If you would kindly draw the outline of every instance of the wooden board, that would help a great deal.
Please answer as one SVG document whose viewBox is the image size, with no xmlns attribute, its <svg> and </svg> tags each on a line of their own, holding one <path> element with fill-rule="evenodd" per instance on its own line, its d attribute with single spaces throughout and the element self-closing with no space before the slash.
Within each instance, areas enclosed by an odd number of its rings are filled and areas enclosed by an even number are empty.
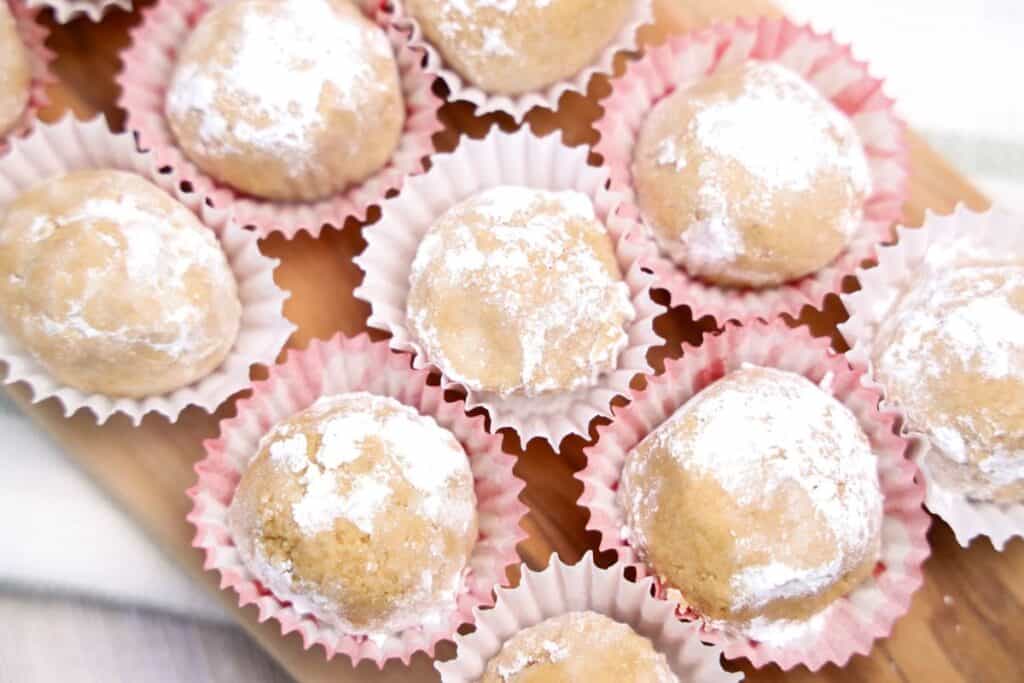
<svg viewBox="0 0 1024 683">
<path fill-rule="evenodd" d="M 24 387 L 15 386 L 10 394 L 147 532 L 173 558 L 236 618 L 242 626 L 301 683 L 359 681 L 425 681 L 438 679 L 425 656 L 417 656 L 412 667 L 390 666 L 381 672 L 366 664 L 354 671 L 344 656 L 327 663 L 320 649 L 304 652 L 298 635 L 281 638 L 276 623 L 257 624 L 255 608 L 237 609 L 235 594 L 218 590 L 215 574 L 202 571 L 200 552 L 191 548 L 192 529 L 184 520 L 190 506 L 184 492 L 194 482 L 193 463 L 202 457 L 201 439 L 215 435 L 217 420 L 233 412 L 229 405 L 212 417 L 192 408 L 174 426 L 159 418 L 148 418 L 138 430 L 121 418 L 97 428 L 87 413 L 65 420 L 53 400 L 30 407 Z M 930 535 L 934 554 L 926 566 L 926 583 L 891 638 L 876 645 L 870 657 L 857 657 L 845 668 L 828 667 L 816 675 L 803 670 L 784 673 L 773 667 L 753 672 L 743 663 L 728 663 L 729 668 L 746 670 L 749 681 L 915 682 L 1024 681 L 1024 543 L 1015 540 L 1004 553 L 995 553 L 987 542 L 977 542 L 968 550 L 960 549 L 946 525 L 936 521 Z M 302 349 L 311 339 L 363 332 L 369 309 L 350 295 L 362 276 L 351 260 L 364 247 L 357 224 L 325 231 L 318 241 L 305 236 L 290 241 L 272 237 L 261 244 L 267 254 L 283 259 L 276 280 L 293 294 L 285 313 L 300 326 L 289 346 Z M 560 454 L 534 442 L 524 453 L 514 438 L 506 438 L 505 448 L 520 457 L 516 473 L 528 482 L 523 498 L 532 510 L 524 525 L 530 536 L 520 547 L 524 561 L 533 568 L 545 566 L 552 551 L 573 562 L 597 540 L 584 531 L 586 515 L 575 503 L 581 488 L 571 475 L 582 466 L 582 439 L 568 439 Z M 103 111 L 114 126 L 122 126 L 123 117 L 114 104 L 119 90 L 112 79 L 119 66 L 118 51 L 127 43 L 127 29 L 138 21 L 137 15 L 114 12 L 101 26 L 79 21 L 63 27 L 54 26 L 50 44 L 60 55 L 55 67 L 63 83 L 52 91 L 53 104 L 44 117 L 53 120 L 69 109 L 85 117 Z M 904 213 L 909 224 L 919 225 L 925 209 L 948 211 L 960 200 L 981 209 L 987 200 L 914 135 L 910 137 L 913 169 L 911 196 Z M 648 40 L 725 17 L 778 13 L 764 0 L 660 0 L 658 29 L 647 33 Z M 566 95 L 557 114 L 534 112 L 528 122 L 540 134 L 562 125 L 569 144 L 593 143 L 596 137 L 590 125 L 600 112 L 594 101 L 608 92 L 608 83 L 596 80 L 587 96 Z M 449 105 L 442 111 L 449 129 L 437 137 L 439 149 L 451 149 L 460 129 L 479 136 L 492 125 L 512 127 L 509 117 L 474 118 L 468 106 Z M 675 342 L 700 334 L 684 309 L 676 309 L 658 320 L 658 331 Z M 837 298 L 831 298 L 824 312 L 807 311 L 802 320 L 819 334 L 835 334 L 835 324 L 846 317 Z"/>
</svg>

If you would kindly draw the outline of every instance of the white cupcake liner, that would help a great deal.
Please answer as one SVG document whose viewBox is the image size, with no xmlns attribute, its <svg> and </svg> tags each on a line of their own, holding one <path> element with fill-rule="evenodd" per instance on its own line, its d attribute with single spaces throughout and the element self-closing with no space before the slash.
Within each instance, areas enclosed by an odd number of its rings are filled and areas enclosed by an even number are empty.
<svg viewBox="0 0 1024 683">
<path fill-rule="evenodd" d="M 116 7 L 128 12 L 133 9 L 133 0 L 24 0 L 27 6 L 33 8 L 51 8 L 58 23 L 65 24 L 79 16 L 85 16 L 94 22 L 99 22 L 109 10 Z"/>
<path fill-rule="evenodd" d="M 559 99 L 567 92 L 586 93 L 591 78 L 595 75 L 613 75 L 616 55 L 625 52 L 636 52 L 639 48 L 639 31 L 642 26 L 652 23 L 654 19 L 653 0 L 635 0 L 632 14 L 616 36 L 595 61 L 570 78 L 538 91 L 517 95 L 505 95 L 491 94 L 471 84 L 447 65 L 438 50 L 432 46 L 422 31 L 417 20 L 405 12 L 403 0 L 391 0 L 386 4 L 390 10 L 392 24 L 410 35 L 410 44 L 427 52 L 425 70 L 443 81 L 449 93 L 447 101 L 467 101 L 475 106 L 477 115 L 499 112 L 504 112 L 512 116 L 517 124 L 522 122 L 528 112 L 536 107 L 557 111 Z"/>
<path fill-rule="evenodd" d="M 629 65 L 624 75 L 612 81 L 612 92 L 601 104 L 606 112 L 595 125 L 601 137 L 595 148 L 611 171 L 612 189 L 623 192 L 627 201 L 622 208 L 630 217 L 640 217 L 632 174 L 635 143 L 650 110 L 662 99 L 680 87 L 712 74 L 720 68 L 753 59 L 777 61 L 796 71 L 850 118 L 863 143 L 871 171 L 873 190 L 865 205 L 865 216 L 852 242 L 836 259 L 815 273 L 789 283 L 761 289 L 722 287 L 691 276 L 658 250 L 646 265 L 656 274 L 657 287 L 669 290 L 672 306 L 689 305 L 695 319 L 711 314 L 720 325 L 729 320 L 771 319 L 783 312 L 797 317 L 805 304 L 821 308 L 826 294 L 841 292 L 843 280 L 866 260 L 873 258 L 876 246 L 891 239 L 892 224 L 899 220 L 908 193 L 909 159 L 904 123 L 895 115 L 893 100 L 884 94 L 882 81 L 871 76 L 867 64 L 854 58 L 850 47 L 787 19 L 743 19 L 674 38 L 663 45 L 649 49 L 643 58 Z M 654 242 L 649 227 L 644 233 Z"/>
<path fill-rule="evenodd" d="M 501 437 L 485 432 L 483 418 L 467 416 L 462 403 L 445 401 L 442 388 L 428 384 L 428 373 L 411 369 L 407 355 L 391 353 L 386 344 L 371 342 L 365 334 L 350 340 L 339 334 L 329 341 L 313 341 L 306 350 L 290 352 L 284 362 L 271 368 L 268 379 L 252 385 L 252 396 L 238 402 L 237 416 L 221 421 L 219 437 L 205 442 L 207 457 L 195 466 L 199 482 L 187 492 L 194 505 L 187 519 L 197 528 L 193 546 L 205 550 L 205 569 L 219 572 L 222 588 L 237 591 L 239 606 L 256 605 L 261 622 L 272 618 L 279 622 L 283 636 L 298 631 L 306 649 L 320 645 L 328 659 L 340 652 L 357 664 L 366 659 L 381 667 L 388 661 L 396 659 L 408 664 L 414 653 L 422 651 L 432 656 L 437 643 L 453 637 L 460 625 L 473 622 L 475 607 L 492 604 L 494 588 L 507 582 L 506 568 L 518 562 L 517 544 L 527 537 L 519 524 L 528 510 L 518 499 L 525 485 L 512 473 L 516 458 L 501 451 Z M 470 556 L 457 602 L 447 620 L 437 625 L 412 627 L 381 639 L 346 633 L 272 594 L 246 566 L 232 538 L 227 513 L 242 473 L 259 447 L 260 439 L 277 423 L 314 403 L 319 396 L 364 391 L 393 398 L 434 419 L 453 434 L 466 450 L 473 475 L 479 521 L 479 537 Z"/>
<path fill-rule="evenodd" d="M 964 240 L 993 249 L 996 254 L 1024 254 L 1024 218 L 998 208 L 977 214 L 961 204 L 949 216 L 928 212 L 921 229 L 898 228 L 898 243 L 879 249 L 877 266 L 856 271 L 861 289 L 855 293 L 842 295 L 841 299 L 850 316 L 848 321 L 837 326 L 850 348 L 847 354 L 851 361 L 871 368 L 871 343 L 879 325 L 887 316 L 897 297 L 904 293 L 919 278 L 927 256 L 933 247 L 944 251 L 956 242 Z M 899 414 L 902 433 L 913 440 L 915 457 L 927 480 L 926 507 L 952 527 L 959 543 L 966 548 L 977 536 L 987 536 L 995 549 L 1002 550 L 1013 536 L 1024 537 L 1024 503 L 1002 504 L 969 500 L 963 493 L 944 488 L 937 483 L 926 465 L 925 456 L 930 452 L 930 441 L 926 435 L 911 428 L 900 405 L 887 400 L 885 387 L 869 373 L 864 378 L 865 385 L 880 391 L 883 396 L 882 406 Z"/>
<path fill-rule="evenodd" d="M 620 197 L 606 189 L 607 171 L 588 165 L 586 147 L 567 148 L 555 134 L 540 139 L 527 130 L 509 134 L 495 130 L 482 140 L 465 139 L 453 153 L 435 156 L 427 174 L 410 179 L 400 196 L 384 202 L 380 221 L 364 230 L 367 247 L 354 261 L 365 273 L 364 281 L 355 291 L 355 296 L 369 303 L 372 309 L 368 324 L 391 333 L 391 348 L 414 353 L 413 367 L 436 369 L 407 326 L 406 311 L 411 267 L 422 236 L 448 208 L 483 189 L 508 184 L 548 190 L 577 190 L 592 199 L 599 220 L 605 223 L 616 246 L 616 255 L 637 316 L 627 327 L 628 343 L 619 355 L 616 369 L 599 377 L 595 385 L 556 395 L 531 397 L 506 397 L 474 391 L 442 375 L 442 386 L 462 388 L 468 408 L 484 407 L 490 416 L 492 431 L 510 427 L 521 436 L 523 445 L 535 436 L 545 439 L 556 448 L 567 434 L 586 435 L 592 418 L 610 415 L 610 400 L 627 394 L 633 377 L 653 372 L 646 356 L 649 349 L 663 342 L 654 332 L 653 319 L 666 310 L 654 302 L 648 290 L 653 278 L 639 266 L 641 258 L 651 247 L 638 233 L 639 225 L 614 214 Z"/>
<path fill-rule="evenodd" d="M 160 172 L 151 155 L 137 151 L 131 133 L 112 134 L 102 115 L 83 123 L 68 115 L 56 124 L 39 124 L 28 137 L 12 141 L 11 148 L 0 160 L 0 205 L 6 204 L 21 193 L 46 179 L 75 170 L 106 168 L 136 173 L 163 189 L 194 212 L 207 227 L 216 233 L 238 285 L 238 293 L 242 306 L 241 325 L 236 342 L 223 363 L 209 375 L 188 386 L 163 394 L 140 399 L 122 398 L 86 393 L 55 381 L 31 353 L 0 329 L 0 359 L 8 368 L 3 383 L 25 382 L 31 390 L 33 404 L 53 397 L 60 402 L 67 417 L 84 408 L 90 410 L 101 425 L 114 413 L 126 414 L 136 426 L 147 413 L 160 413 L 173 423 L 184 408 L 193 404 L 211 413 L 234 393 L 248 387 L 251 366 L 272 364 L 295 328 L 283 315 L 283 304 L 289 296 L 274 284 L 273 274 L 278 261 L 263 256 L 258 249 L 258 236 L 239 227 L 227 212 L 211 209 L 200 194 L 183 191 L 178 175 Z"/>
<path fill-rule="evenodd" d="M 594 562 L 592 552 L 588 551 L 580 561 L 573 565 L 565 564 L 553 553 L 546 570 L 534 571 L 522 566 L 520 583 L 516 588 L 499 588 L 493 608 L 474 610 L 476 629 L 471 635 L 456 636 L 457 652 L 453 660 L 434 663 L 444 683 L 471 683 L 480 680 L 490 659 L 498 654 L 506 641 L 521 631 L 556 616 L 571 612 L 588 611 L 598 613 L 629 626 L 652 642 L 655 650 L 665 655 L 671 669 L 682 683 L 734 683 L 743 679 L 742 673 L 727 673 L 720 665 L 721 648 L 702 644 L 700 631 L 695 624 L 678 621 L 676 614 L 676 603 L 652 596 L 653 580 L 649 578 L 634 582 L 624 578 L 622 564 L 601 570 Z"/>
</svg>

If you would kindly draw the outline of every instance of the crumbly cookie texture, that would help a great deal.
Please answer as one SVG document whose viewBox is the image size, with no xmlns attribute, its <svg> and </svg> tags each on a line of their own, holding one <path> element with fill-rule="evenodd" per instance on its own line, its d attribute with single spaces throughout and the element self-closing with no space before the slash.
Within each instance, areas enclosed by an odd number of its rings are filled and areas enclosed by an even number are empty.
<svg viewBox="0 0 1024 683">
<path fill-rule="evenodd" d="M 184 153 L 205 172 L 221 182 L 256 197 L 285 201 L 309 201 L 323 198 L 366 179 L 387 164 L 398 145 L 404 123 L 405 109 L 397 65 L 387 36 L 348 0 L 244 0 L 218 5 L 203 16 L 179 54 L 165 102 L 167 121 Z"/>
<path fill-rule="evenodd" d="M 28 52 L 18 33 L 16 22 L 6 2 L 0 2 L 0 136 L 8 133 L 20 119 L 29 102 L 31 83 L 31 65 Z"/>
<path fill-rule="evenodd" d="M 516 95 L 542 89 L 569 78 L 596 61 L 629 20 L 637 0 L 405 0 L 408 10 L 417 20 L 429 40 L 441 53 L 449 65 L 471 83 L 490 93 Z"/>
<path fill-rule="evenodd" d="M 687 402 L 628 454 L 618 495 L 626 518 L 625 536 L 651 567 L 706 619 L 758 641 L 783 644 L 820 626 L 819 616 L 830 603 L 851 591 L 871 574 L 880 552 L 880 532 L 883 510 L 876 460 L 867 438 L 851 411 L 801 375 L 771 368 L 747 366 L 717 380 Z"/>
<path fill-rule="evenodd" d="M 229 510 L 229 523 L 236 546 L 247 566 L 276 596 L 351 634 L 385 637 L 416 626 L 443 624 L 455 612 L 457 596 L 463 587 L 469 557 L 477 539 L 477 513 L 473 477 L 465 451 L 452 434 L 427 417 L 391 398 L 361 392 L 323 397 L 307 409 L 279 423 L 264 438 L 242 477 Z"/>
<path fill-rule="evenodd" d="M 851 121 L 799 75 L 774 62 L 750 62 L 721 71 L 667 97 L 655 106 L 644 123 L 635 149 L 633 174 L 640 207 L 663 251 L 691 274 L 723 286 L 770 287 L 814 273 L 835 259 L 849 244 L 862 221 L 864 204 L 871 191 L 871 175 L 865 152 Z"/>
<path fill-rule="evenodd" d="M 594 612 L 573 612 L 550 618 L 515 635 L 506 642 L 499 653 L 488 663 L 481 683 L 617 683 L 628 681 L 651 683 L 678 683 L 679 679 L 670 669 L 665 655 L 655 650 L 650 640 L 639 635 L 631 627 Z"/>
<path fill-rule="evenodd" d="M 412 330 L 429 358 L 449 377 L 472 389 L 504 396 L 566 392 L 594 384 L 600 375 L 615 368 L 620 351 L 629 343 L 625 325 L 635 317 L 629 290 L 619 270 L 610 236 L 595 215 L 590 199 L 577 191 L 551 192 L 504 185 L 481 192 L 451 208 L 436 221 L 421 242 L 412 267 L 406 313 Z"/>
<path fill-rule="evenodd" d="M 0 211 L 0 307 L 5 329 L 59 381 L 88 393 L 130 397 L 158 395 L 193 383 L 216 369 L 231 350 L 240 326 L 241 310 L 236 281 L 216 236 L 188 208 L 140 176 L 118 171 L 89 169 L 50 179 L 21 195 Z"/>
</svg>

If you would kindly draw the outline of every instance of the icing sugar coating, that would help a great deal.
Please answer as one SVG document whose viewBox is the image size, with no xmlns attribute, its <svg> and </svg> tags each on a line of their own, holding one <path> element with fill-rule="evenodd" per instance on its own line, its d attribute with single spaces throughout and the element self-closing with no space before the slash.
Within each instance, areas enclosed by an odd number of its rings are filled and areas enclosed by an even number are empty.
<svg viewBox="0 0 1024 683">
<path fill-rule="evenodd" d="M 217 6 L 203 16 L 180 53 L 164 104 L 169 124 L 180 145 L 192 161 L 216 179 L 255 196 L 281 200 L 315 200 L 362 181 L 387 163 L 396 147 L 404 124 L 404 107 L 396 62 L 386 35 L 347 0 L 242 0 Z"/>
<path fill-rule="evenodd" d="M 928 435 L 938 457 L 929 457 L 928 464 L 941 484 L 977 499 L 1007 502 L 1024 500 L 1024 265 L 952 265 L 944 259 L 929 264 L 930 270 L 896 303 L 875 337 L 872 354 L 877 376 L 886 388 L 888 397 L 905 408 L 911 427 Z"/>
<path fill-rule="evenodd" d="M 796 73 L 774 62 L 750 62 L 721 71 L 662 100 L 652 109 L 641 131 L 634 156 L 634 174 L 638 199 L 645 218 L 666 254 L 694 275 L 722 285 L 760 287 L 774 286 L 815 272 L 838 256 L 853 237 L 863 217 L 863 206 L 871 187 L 870 169 L 858 136 L 850 120 Z"/>
<path fill-rule="evenodd" d="M 350 633 L 384 637 L 421 624 L 443 623 L 454 612 L 477 533 L 476 500 L 468 457 L 454 436 L 431 419 L 390 398 L 359 392 L 321 398 L 310 407 L 273 427 L 262 439 L 259 450 L 244 473 L 228 513 L 233 538 L 246 565 L 279 597 Z"/>
<path fill-rule="evenodd" d="M 6 2 L 0 2 L 0 135 L 9 132 L 20 119 L 29 102 L 31 82 L 31 67 L 28 53 L 17 31 L 17 25 Z"/>
<path fill-rule="evenodd" d="M 535 91 L 569 78 L 595 61 L 630 17 L 635 0 L 406 0 L 406 7 L 448 63 L 466 79 L 487 92 L 512 95 Z"/>
<path fill-rule="evenodd" d="M 869 575 L 879 554 L 882 501 L 874 453 L 854 415 L 841 403 L 799 374 L 748 365 L 707 386 L 641 442 L 627 457 L 618 496 L 628 522 L 624 534 L 648 563 L 704 617 L 762 641 L 782 642 L 806 633 L 801 627 L 815 624 L 814 616 Z"/>
<path fill-rule="evenodd" d="M 0 215 L 0 301 L 6 329 L 59 381 L 87 392 L 134 397 L 157 395 L 191 384 L 216 368 L 230 351 L 239 330 L 241 311 L 236 282 L 216 237 L 189 209 L 141 177 L 120 171 L 94 170 L 75 172 L 46 181 L 16 198 Z"/>
<path fill-rule="evenodd" d="M 508 396 L 512 394 L 536 395 L 547 392 L 565 392 L 594 383 L 601 374 L 615 368 L 619 352 L 629 343 L 624 325 L 635 317 L 628 287 L 621 277 L 609 234 L 596 217 L 590 199 L 577 191 L 552 192 L 502 185 L 482 192 L 451 208 L 436 221 L 421 242 L 411 270 L 407 315 L 412 331 L 432 361 L 450 378 L 472 389 Z"/>
<path fill-rule="evenodd" d="M 508 640 L 497 655 L 488 664 L 481 683 L 556 683 L 562 681 L 577 683 L 617 683 L 621 681 L 642 681 L 648 683 L 678 683 L 678 679 L 669 667 L 665 654 L 656 651 L 650 641 L 634 632 L 630 627 L 595 612 L 570 612 L 546 620 L 520 632 Z"/>
</svg>

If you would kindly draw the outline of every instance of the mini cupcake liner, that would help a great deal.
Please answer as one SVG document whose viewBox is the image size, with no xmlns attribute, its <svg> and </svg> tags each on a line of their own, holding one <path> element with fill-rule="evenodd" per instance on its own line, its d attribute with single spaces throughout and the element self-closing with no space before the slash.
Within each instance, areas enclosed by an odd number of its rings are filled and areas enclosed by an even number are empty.
<svg viewBox="0 0 1024 683">
<path fill-rule="evenodd" d="M 620 196 L 606 190 L 607 172 L 587 164 L 587 148 L 567 148 L 555 134 L 540 139 L 526 130 L 510 134 L 494 131 L 482 140 L 465 140 L 453 153 L 435 156 L 430 171 L 409 181 L 401 195 L 383 203 L 381 221 L 363 231 L 368 247 L 354 260 L 365 273 L 364 281 L 355 291 L 355 296 L 371 304 L 370 326 L 392 333 L 391 348 L 414 353 L 413 367 L 435 369 L 407 326 L 406 311 L 411 267 L 421 239 L 437 218 L 456 203 L 486 188 L 507 184 L 550 190 L 578 190 L 592 199 L 599 220 L 605 222 L 616 245 L 617 258 L 637 316 L 627 327 L 629 342 L 619 355 L 617 369 L 600 377 L 596 385 L 553 396 L 505 397 L 473 391 L 442 375 L 442 387 L 459 387 L 465 392 L 468 409 L 484 407 L 490 415 L 492 431 L 511 427 L 525 443 L 536 436 L 548 440 L 556 449 L 564 436 L 575 433 L 586 435 L 591 418 L 610 415 L 609 404 L 614 397 L 627 394 L 633 377 L 651 372 L 646 352 L 663 341 L 654 332 L 653 319 L 666 310 L 651 299 L 649 289 L 653 278 L 640 267 L 640 257 L 651 248 L 637 233 L 637 225 L 614 214 Z"/>
<path fill-rule="evenodd" d="M 220 437 L 205 442 L 207 457 L 197 465 L 198 483 L 187 492 L 195 504 L 187 519 L 198 529 L 193 544 L 206 552 L 205 569 L 220 572 L 222 588 L 237 591 L 240 606 L 257 605 L 260 623 L 274 617 L 280 624 L 283 635 L 299 631 L 306 649 L 320 644 L 329 659 L 339 652 L 350 657 L 354 665 L 369 659 L 381 667 L 388 660 L 399 659 L 408 664 L 412 655 L 421 650 L 432 656 L 436 643 L 452 637 L 460 625 L 474 621 L 473 608 L 492 604 L 492 587 L 506 583 L 505 567 L 519 562 L 516 545 L 527 536 L 518 525 L 528 509 L 517 499 L 525 485 L 513 475 L 514 458 L 501 451 L 501 437 L 486 434 L 483 418 L 466 416 L 462 402 L 445 402 L 442 388 L 429 385 L 427 372 L 410 369 L 408 356 L 390 352 L 386 344 L 370 342 L 365 334 L 351 340 L 340 335 L 327 342 L 313 341 L 307 350 L 290 352 L 283 363 L 271 369 L 268 380 L 253 384 L 251 397 L 238 402 L 237 416 L 220 422 Z M 260 438 L 276 423 L 311 405 L 320 396 L 354 391 L 365 391 L 394 398 L 437 420 L 440 425 L 453 433 L 466 450 L 474 476 L 478 507 L 480 536 L 470 558 L 462 594 L 449 623 L 432 628 L 414 627 L 382 640 L 346 634 L 272 595 L 244 564 L 232 540 L 226 515 L 243 470 L 257 451 Z"/>
<path fill-rule="evenodd" d="M 444 683 L 473 683 L 480 680 L 490 659 L 498 654 L 506 641 L 521 631 L 556 616 L 571 612 L 588 611 L 595 612 L 632 627 L 639 634 L 649 639 L 657 651 L 665 655 L 669 665 L 680 681 L 691 683 L 728 683 L 743 680 L 743 674 L 725 672 L 720 665 L 721 648 L 701 644 L 701 635 L 697 625 L 676 619 L 676 603 L 652 596 L 653 580 L 648 578 L 635 582 L 625 579 L 621 564 L 604 570 L 596 566 L 591 552 L 587 552 L 579 562 L 573 565 L 565 564 L 553 553 L 546 569 L 539 571 L 521 567 L 521 581 L 517 587 L 497 589 L 497 601 L 491 609 L 474 610 L 476 630 L 471 635 L 456 636 L 457 652 L 454 660 L 434 663 Z"/>
<path fill-rule="evenodd" d="M 152 150 L 161 165 L 169 165 L 220 208 L 232 207 L 241 225 L 254 227 L 263 237 L 279 231 L 289 238 L 304 231 L 316 238 L 325 224 L 341 227 L 349 217 L 364 221 L 369 208 L 400 189 L 407 177 L 424 171 L 424 161 L 434 150 L 432 136 L 443 128 L 438 116 L 441 100 L 432 93 L 433 77 L 422 68 L 423 53 L 409 44 L 403 33 L 387 25 L 373 8 L 378 4 L 370 0 L 359 3 L 385 30 L 392 45 L 398 65 L 406 108 L 406 118 L 401 139 L 388 165 L 360 184 L 353 185 L 335 196 L 315 202 L 286 202 L 261 199 L 240 193 L 209 176 L 190 161 L 178 145 L 164 115 L 166 89 L 172 77 L 177 53 L 200 18 L 211 6 L 223 0 L 162 0 L 144 12 L 143 22 L 131 32 L 132 42 L 122 55 L 123 67 L 117 78 L 123 91 L 119 103 L 127 112 L 126 129 L 135 131 L 141 148 Z"/>
<path fill-rule="evenodd" d="M 517 124 L 522 122 L 528 112 L 536 107 L 557 111 L 559 100 L 564 93 L 571 92 L 585 94 L 592 76 L 599 75 L 611 76 L 614 72 L 615 57 L 620 53 L 637 51 L 640 45 L 639 31 L 642 26 L 653 23 L 654 15 L 652 0 L 635 0 L 632 15 L 594 63 L 580 71 L 569 79 L 550 86 L 543 90 L 514 96 L 491 94 L 471 84 L 447 65 L 438 50 L 432 46 L 422 31 L 417 20 L 405 11 L 402 0 L 393 0 L 388 3 L 392 24 L 410 36 L 410 45 L 426 52 L 426 71 L 442 81 L 448 89 L 448 101 L 466 101 L 475 106 L 477 115 L 499 112 L 504 112 L 512 116 Z"/>
<path fill-rule="evenodd" d="M 133 0 L 26 0 L 26 4 L 32 8 L 51 8 L 58 23 L 64 24 L 80 16 L 85 16 L 94 22 L 99 22 L 109 10 L 116 7 L 128 12 L 132 10 Z"/>
<path fill-rule="evenodd" d="M 820 635 L 781 647 L 749 640 L 705 623 L 701 635 L 705 641 L 721 644 L 728 658 L 746 657 L 756 668 L 775 662 L 785 671 L 801 664 L 814 672 L 829 662 L 843 667 L 854 654 L 868 654 L 874 641 L 889 635 L 896 620 L 908 611 L 913 594 L 923 583 L 921 566 L 930 553 L 926 537 L 930 519 L 921 506 L 924 496 L 924 484 L 915 479 L 919 468 L 905 456 L 908 443 L 894 433 L 895 414 L 877 410 L 879 393 L 860 384 L 864 369 L 850 366 L 843 356 L 828 351 L 828 340 L 811 338 L 805 331 L 792 330 L 779 321 L 770 324 L 758 321 L 745 326 L 729 324 L 721 335 L 707 337 L 699 348 L 687 348 L 681 360 L 668 362 L 665 374 L 650 380 L 645 390 L 633 392 L 631 404 L 617 410 L 612 424 L 600 428 L 597 444 L 586 450 L 587 465 L 576 477 L 584 484 L 580 504 L 591 511 L 587 528 L 601 533 L 601 550 L 616 549 L 620 561 L 637 566 L 640 576 L 650 571 L 622 536 L 625 520 L 615 496 L 625 458 L 632 448 L 704 387 L 746 362 L 796 372 L 816 383 L 824 382 L 833 396 L 855 414 L 878 457 L 879 474 L 884 500 L 881 556 L 872 578 L 825 609 Z"/>
<path fill-rule="evenodd" d="M 198 193 L 182 191 L 180 180 L 174 173 L 161 173 L 151 154 L 137 151 L 131 134 L 112 134 L 102 115 L 83 123 L 69 115 L 55 124 L 39 124 L 27 138 L 14 140 L 8 153 L 0 158 L 0 207 L 47 178 L 76 170 L 108 168 L 136 173 L 163 189 L 195 213 L 218 238 L 237 281 L 242 310 L 241 326 L 235 343 L 224 362 L 205 378 L 175 391 L 142 399 L 122 398 L 87 393 L 65 385 L 51 377 L 31 353 L 0 329 L 0 360 L 8 366 L 4 383 L 25 382 L 31 390 L 33 404 L 53 397 L 61 403 L 66 417 L 84 408 L 90 410 L 101 425 L 114 413 L 126 414 L 136 426 L 147 413 L 159 413 L 174 423 L 183 409 L 193 404 L 211 413 L 236 392 L 248 387 L 250 367 L 256 365 L 272 364 L 295 328 L 283 315 L 283 304 L 289 296 L 274 284 L 273 274 L 278 261 L 260 255 L 255 234 L 240 228 L 227 212 L 209 207 Z"/>
<path fill-rule="evenodd" d="M 640 217 L 633 186 L 632 169 L 635 142 L 651 107 L 678 87 L 713 74 L 720 69 L 750 60 L 776 60 L 804 77 L 850 119 L 862 140 L 871 170 L 873 191 L 866 203 L 864 219 L 853 241 L 839 257 L 820 271 L 788 284 L 766 289 L 722 288 L 690 276 L 660 252 L 646 264 L 655 272 L 658 287 L 669 290 L 673 306 L 688 305 L 697 319 L 709 313 L 722 325 L 728 320 L 771 319 L 782 313 L 798 316 L 804 304 L 821 308 L 825 295 L 842 291 L 842 281 L 866 260 L 873 258 L 878 244 L 890 240 L 892 224 L 900 219 L 903 204 L 908 195 L 909 154 L 906 142 L 906 126 L 893 112 L 893 100 L 884 94 L 882 81 L 871 76 L 866 64 L 855 59 L 849 46 L 839 45 L 833 38 L 786 19 L 741 20 L 671 39 L 667 44 L 649 50 L 644 58 L 630 64 L 624 76 L 613 81 L 612 93 L 602 104 L 606 112 L 596 125 L 601 137 L 595 148 L 610 168 L 613 189 L 623 192 L 629 203 L 622 207 L 631 217 Z"/>
<path fill-rule="evenodd" d="M 922 229 L 898 228 L 898 243 L 879 250 L 877 267 L 856 271 L 862 289 L 840 297 L 851 318 L 838 327 L 849 346 L 848 359 L 860 365 L 871 368 L 871 343 L 878 326 L 886 317 L 895 300 L 917 281 L 933 248 L 944 251 L 971 244 L 990 249 L 995 254 L 1020 254 L 1024 248 L 1024 239 L 1020 231 L 1022 219 L 1002 209 L 976 213 L 961 205 L 950 215 L 927 213 Z M 883 399 L 882 407 L 899 414 L 902 433 L 914 443 L 913 453 L 927 481 L 926 507 L 952 527 L 959 543 L 966 548 L 977 536 L 987 536 L 998 551 L 1014 536 L 1024 537 L 1024 503 L 1002 504 L 969 500 L 963 493 L 944 488 L 935 481 L 928 470 L 926 457 L 930 451 L 930 442 L 926 435 L 911 428 L 900 405 Z M 865 385 L 885 395 L 885 387 L 870 374 L 863 377 Z"/>
<path fill-rule="evenodd" d="M 0 137 L 0 155 L 8 149 L 12 139 L 29 135 L 36 121 L 38 112 L 49 104 L 48 87 L 58 81 L 50 69 L 50 65 L 56 55 L 44 44 L 49 34 L 46 28 L 35 21 L 39 11 L 29 8 L 17 0 L 6 0 L 16 24 L 17 31 L 28 52 L 32 74 L 28 105 L 21 118 L 11 131 Z"/>
</svg>

